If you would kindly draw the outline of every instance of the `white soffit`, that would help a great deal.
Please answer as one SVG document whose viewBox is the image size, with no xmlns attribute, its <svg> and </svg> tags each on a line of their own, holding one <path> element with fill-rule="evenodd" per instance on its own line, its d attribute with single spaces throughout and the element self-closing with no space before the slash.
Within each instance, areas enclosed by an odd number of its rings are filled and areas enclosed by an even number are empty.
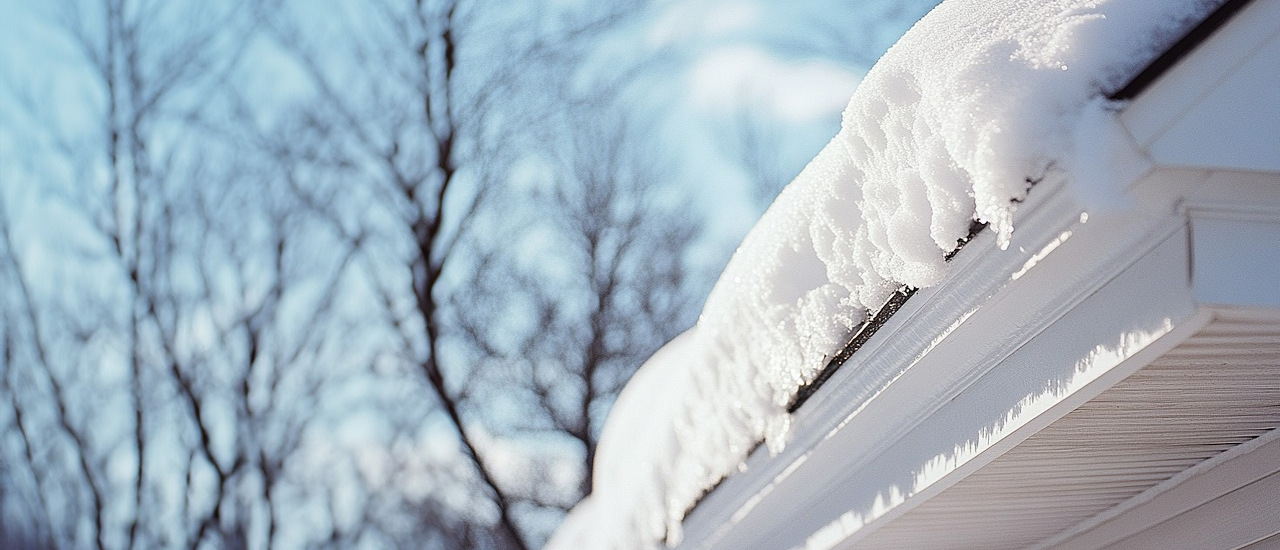
<svg viewBox="0 0 1280 550">
<path fill-rule="evenodd" d="M 1109 510 L 1138 508 L 1161 492 L 1179 485 L 1168 480 L 1226 451 L 1271 432 L 1280 422 L 1280 316 L 1273 312 L 1254 317 L 1218 313 L 1206 327 L 1142 369 L 1046 427 L 969 476 L 892 521 L 858 533 L 859 539 L 836 547 L 844 549 L 991 548 L 1031 548 L 1079 525 L 1087 535 L 1093 518 L 1106 517 Z M 1235 548 L 1280 532 L 1280 507 L 1270 506 L 1276 521 L 1252 521 L 1231 531 L 1243 539 L 1219 548 Z M 1180 498 L 1188 510 L 1254 479 L 1229 479 Z M 1280 444 L 1263 448 L 1265 475 L 1280 470 Z M 1103 544 L 1076 544 L 1070 548 L 1098 548 Z M 1122 535 L 1136 535 L 1113 529 Z"/>
</svg>

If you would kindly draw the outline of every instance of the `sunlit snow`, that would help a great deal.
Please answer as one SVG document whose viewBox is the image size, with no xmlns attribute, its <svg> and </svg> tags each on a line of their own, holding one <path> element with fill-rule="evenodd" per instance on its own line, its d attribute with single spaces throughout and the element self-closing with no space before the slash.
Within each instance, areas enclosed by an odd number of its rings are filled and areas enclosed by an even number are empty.
<svg viewBox="0 0 1280 550">
<path fill-rule="evenodd" d="M 762 440 L 775 452 L 786 444 L 790 418 L 785 408 L 801 387 L 810 382 L 861 321 L 901 286 L 925 287 L 937 283 L 948 270 L 944 255 L 955 248 L 974 219 L 989 223 L 1003 246 L 1014 229 L 1015 208 L 1034 182 L 1047 177 L 1063 178 L 1095 197 L 1123 197 L 1093 167 L 1107 160 L 1104 130 L 1119 106 L 1103 100 L 1219 2 L 1203 0 L 1059 0 L 1009 1 L 951 0 L 931 12 L 879 61 L 860 85 L 843 113 L 842 129 L 780 196 L 748 235 L 716 285 L 697 325 L 656 354 L 623 392 L 606 427 L 597 458 L 594 493 L 570 515 L 548 548 L 649 548 L 679 544 L 683 515 L 714 485 L 740 467 L 750 451 Z"/>
</svg>

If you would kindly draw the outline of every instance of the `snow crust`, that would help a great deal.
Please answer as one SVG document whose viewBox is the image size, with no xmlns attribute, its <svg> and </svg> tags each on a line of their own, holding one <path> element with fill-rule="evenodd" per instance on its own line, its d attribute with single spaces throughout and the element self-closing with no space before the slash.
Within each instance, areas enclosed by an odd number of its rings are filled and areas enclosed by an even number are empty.
<svg viewBox="0 0 1280 550">
<path fill-rule="evenodd" d="M 945 256 L 968 231 L 971 219 L 989 223 L 1003 248 L 1012 230 L 1014 210 L 1034 182 L 1049 177 L 1081 180 L 1089 196 L 1123 198 L 1123 189 L 1107 189 L 1107 175 L 1100 167 L 1108 150 L 1098 133 L 1119 106 L 1103 100 L 1105 92 L 1115 90 L 1220 2 L 1216 0 L 947 0 L 918 23 L 871 69 L 842 114 L 842 129 L 781 194 L 745 239 L 712 291 L 698 324 L 666 346 L 641 368 L 617 401 L 598 449 L 594 493 L 574 510 L 547 548 L 647 549 L 680 543 L 682 517 L 706 491 L 739 468 L 761 440 L 775 453 L 785 445 L 791 419 L 785 408 L 846 341 L 852 330 L 901 286 L 928 287 L 946 275 Z"/>
</svg>

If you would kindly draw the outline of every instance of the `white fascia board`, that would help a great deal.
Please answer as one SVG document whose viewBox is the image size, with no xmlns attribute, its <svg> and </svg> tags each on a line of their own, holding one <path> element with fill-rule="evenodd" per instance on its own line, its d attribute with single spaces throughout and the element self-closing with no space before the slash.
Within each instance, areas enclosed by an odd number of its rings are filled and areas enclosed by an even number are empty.
<svg viewBox="0 0 1280 550">
<path fill-rule="evenodd" d="M 998 251 L 986 233 L 960 253 L 948 279 L 936 287 L 919 291 L 796 415 L 793 440 L 782 454 L 772 458 L 761 448 L 747 461 L 747 470 L 723 482 L 686 518 L 685 548 L 824 548 L 823 532 L 836 544 L 901 513 L 926 497 L 1035 430 L 1034 426 L 1066 413 L 1073 402 L 1110 385 L 1110 379 L 1141 367 L 1141 357 L 1172 346 L 1207 321 L 1197 310 L 1190 274 L 1188 218 L 1178 207 L 1184 194 L 1209 178 L 1208 171 L 1151 171 L 1133 188 L 1136 206 L 1123 212 L 1095 212 L 1083 217 L 1083 207 L 1061 182 L 1042 182 L 1021 210 L 1010 249 Z"/>
<path fill-rule="evenodd" d="M 1280 217 L 1267 220 L 1252 220 L 1197 216 L 1192 218 L 1192 243 L 1193 259 L 1192 268 L 1195 296 L 1198 301 L 1223 305 L 1280 307 Z"/>
<path fill-rule="evenodd" d="M 1274 28 L 1267 42 L 1249 55 L 1225 78 L 1212 87 L 1193 107 L 1175 120 L 1149 147 L 1154 161 L 1167 165 L 1197 166 L 1241 170 L 1280 171 L 1280 126 L 1275 123 L 1280 113 L 1280 42 L 1280 8 L 1272 15 Z M 1274 0 L 1271 4 L 1280 6 L 1280 0 Z"/>
<path fill-rule="evenodd" d="M 1280 29 L 1280 0 L 1255 0 L 1159 78 L 1126 108 L 1120 118 L 1141 147 L 1150 147 L 1191 111 L 1205 104 L 1205 99 L 1252 59 L 1262 64 L 1252 68 L 1274 73 L 1274 58 L 1256 57 L 1258 52 L 1274 41 Z M 1249 101 L 1242 101 L 1240 97 L 1226 98 L 1233 104 L 1257 105 L 1256 100 L 1275 96 L 1275 89 L 1245 89 Z"/>
<path fill-rule="evenodd" d="M 1194 295 L 1198 302 L 1227 306 L 1264 307 L 1280 307 L 1280 173 L 1217 172 L 1181 205 L 1191 220 L 1191 269 Z"/>
</svg>

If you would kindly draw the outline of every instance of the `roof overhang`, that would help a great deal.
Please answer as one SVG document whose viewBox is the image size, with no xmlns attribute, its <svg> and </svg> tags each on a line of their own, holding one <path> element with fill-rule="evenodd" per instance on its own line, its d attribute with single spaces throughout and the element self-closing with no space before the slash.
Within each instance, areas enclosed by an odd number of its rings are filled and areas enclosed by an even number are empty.
<svg viewBox="0 0 1280 550">
<path fill-rule="evenodd" d="M 1280 1 L 1255 2 L 1141 94 L 1115 122 L 1108 176 L 1127 184 L 1130 204 L 1110 209 L 1090 205 L 1072 182 L 1044 180 L 1019 210 L 1011 246 L 998 251 L 989 232 L 978 235 L 955 259 L 947 280 L 916 293 L 794 415 L 793 440 L 777 457 L 757 448 L 742 474 L 725 479 L 686 519 L 684 548 L 778 548 L 1007 547 L 1099 548 L 1123 539 L 1137 545 L 1177 534 L 1166 520 L 1277 488 L 1280 452 L 1272 430 L 1280 421 L 1280 137 L 1280 25 Z M 1234 527 L 1221 533 L 1257 538 L 1272 535 Z M 1119 425 L 1128 439 L 1115 441 L 1102 436 Z M 1167 434 L 1152 446 L 1142 448 L 1143 434 Z M 1181 394 L 1200 408 L 1175 406 Z M 1255 518 L 1249 525 L 1275 525 L 1280 521 Z M 1002 520 L 1016 523 L 1014 530 L 997 528 Z"/>
</svg>

